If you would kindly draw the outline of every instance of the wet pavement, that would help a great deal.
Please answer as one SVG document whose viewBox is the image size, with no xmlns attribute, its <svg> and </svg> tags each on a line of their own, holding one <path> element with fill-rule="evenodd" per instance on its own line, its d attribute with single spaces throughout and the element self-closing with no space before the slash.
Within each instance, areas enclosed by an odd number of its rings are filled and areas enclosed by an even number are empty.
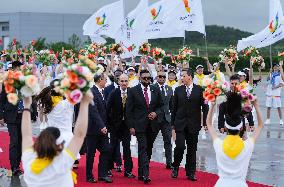
<svg viewBox="0 0 284 187">
<path fill-rule="evenodd" d="M 254 151 L 250 163 L 248 171 L 247 180 L 258 183 L 280 187 L 284 187 L 284 126 L 279 126 L 279 120 L 277 110 L 272 110 L 271 115 L 271 125 L 266 125 L 260 137 L 256 143 Z M 198 145 L 197 158 L 197 168 L 200 170 L 212 173 L 217 173 L 216 161 L 211 138 L 207 135 L 204 135 L 201 131 Z M 21 177 L 7 177 L 7 170 L 0 168 L 0 187 L 26 187 Z M 152 160 L 158 162 L 165 163 L 165 159 L 163 147 L 163 142 L 161 134 L 159 134 L 155 142 L 153 152 Z M 263 119 L 264 122 L 266 118 L 265 99 L 265 85 L 263 83 L 255 89 L 261 108 Z M 135 146 L 131 146 L 133 156 L 137 157 L 137 143 Z M 38 134 L 39 130 L 38 127 L 34 127 L 34 135 Z M 283 93 L 282 90 L 282 105 L 284 105 Z M 6 131 L 6 128 L 0 128 L 0 131 Z M 185 158 L 182 163 L 183 167 L 185 163 Z M 201 178 L 198 180 L 207 180 Z M 217 125 L 215 120 L 215 126 Z M 283 115 L 284 111 L 282 111 Z"/>
</svg>

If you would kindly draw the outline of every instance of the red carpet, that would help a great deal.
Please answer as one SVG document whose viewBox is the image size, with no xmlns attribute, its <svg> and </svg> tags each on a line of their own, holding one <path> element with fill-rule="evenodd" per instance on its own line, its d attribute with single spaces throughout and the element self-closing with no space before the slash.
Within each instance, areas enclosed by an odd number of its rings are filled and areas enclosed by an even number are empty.
<svg viewBox="0 0 284 187">
<path fill-rule="evenodd" d="M 183 187 L 181 186 L 211 187 L 215 184 L 218 179 L 217 175 L 204 172 L 197 172 L 197 177 L 199 180 L 195 182 L 188 181 L 185 176 L 185 172 L 184 169 L 180 169 L 179 175 L 179 179 L 171 179 L 170 176 L 171 173 L 170 170 L 166 170 L 164 164 L 157 163 L 155 162 L 151 162 L 150 167 L 150 176 L 152 181 L 149 185 L 153 187 L 161 186 L 165 186 L 169 187 L 172 186 L 176 186 Z M 118 173 L 113 170 L 114 178 L 114 183 L 110 184 L 100 183 L 94 184 L 90 184 L 85 182 L 85 156 L 81 158 L 79 168 L 76 172 L 78 175 L 78 183 L 75 187 L 82 187 L 105 186 L 119 186 L 124 187 L 141 186 L 145 186 L 142 182 L 135 179 L 128 179 L 123 177 L 123 173 Z M 0 132 L 0 146 L 4 152 L 0 154 L 0 167 L 10 168 L 8 155 L 9 149 L 9 138 L 8 133 L 4 132 Z M 267 187 L 269 186 L 249 182 L 249 187 Z M 134 171 L 133 169 L 134 174 L 137 174 L 137 159 L 134 159 Z M 97 178 L 97 166 L 95 168 L 95 178 Z M 95 163 L 95 167 L 97 165 L 98 160 L 96 156 Z"/>
</svg>

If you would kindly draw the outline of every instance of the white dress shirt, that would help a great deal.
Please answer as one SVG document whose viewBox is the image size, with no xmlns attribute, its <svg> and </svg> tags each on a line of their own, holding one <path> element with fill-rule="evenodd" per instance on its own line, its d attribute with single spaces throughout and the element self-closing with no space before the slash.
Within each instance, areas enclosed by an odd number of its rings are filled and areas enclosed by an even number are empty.
<svg viewBox="0 0 284 187">
<path fill-rule="evenodd" d="M 160 86 L 159 87 L 162 94 L 163 89 L 162 91 L 162 85 L 165 93 L 165 96 L 167 96 L 166 85 L 166 84 L 161 85 L 158 83 L 156 83 Z"/>
<path fill-rule="evenodd" d="M 147 91 L 149 99 L 149 105 L 151 102 L 151 92 L 150 87 L 149 85 Z M 143 93 L 145 99 L 144 91 L 144 87 L 145 88 L 141 83 L 142 94 Z"/>
<path fill-rule="evenodd" d="M 103 99 L 104 100 L 105 100 L 104 96 L 103 89 L 102 89 L 96 85 L 95 85 L 101 94 Z"/>
</svg>

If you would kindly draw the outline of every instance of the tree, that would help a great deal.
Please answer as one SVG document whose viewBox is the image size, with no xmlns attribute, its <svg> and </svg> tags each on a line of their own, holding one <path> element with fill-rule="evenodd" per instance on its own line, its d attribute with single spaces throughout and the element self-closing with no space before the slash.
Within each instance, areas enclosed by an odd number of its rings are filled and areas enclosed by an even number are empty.
<svg viewBox="0 0 284 187">
<path fill-rule="evenodd" d="M 80 37 L 75 34 L 72 34 L 70 38 L 68 40 L 68 44 L 70 44 L 74 49 L 79 50 L 80 46 L 81 48 L 82 42 L 81 40 Z"/>
<path fill-rule="evenodd" d="M 39 51 L 47 48 L 47 44 L 45 43 L 46 39 L 46 38 L 39 37 L 36 41 L 34 47 L 33 45 L 34 50 Z"/>
<path fill-rule="evenodd" d="M 76 51 L 76 49 L 71 45 L 67 43 L 63 42 L 55 42 L 57 43 L 52 43 L 48 44 L 48 48 L 52 50 L 54 53 L 59 52 L 59 53 L 62 52 L 62 48 L 64 48 L 66 50 L 70 50 L 72 49 L 75 53 Z"/>
</svg>

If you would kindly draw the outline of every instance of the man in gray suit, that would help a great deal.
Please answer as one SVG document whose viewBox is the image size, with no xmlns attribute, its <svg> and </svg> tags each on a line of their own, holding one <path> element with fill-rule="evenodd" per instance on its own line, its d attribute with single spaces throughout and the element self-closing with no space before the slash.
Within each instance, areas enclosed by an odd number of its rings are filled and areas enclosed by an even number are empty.
<svg viewBox="0 0 284 187">
<path fill-rule="evenodd" d="M 171 103 L 171 99 L 173 95 L 173 91 L 172 88 L 165 84 L 166 79 L 166 75 L 165 72 L 160 71 L 157 75 L 157 83 L 153 86 L 156 86 L 161 92 L 162 98 L 164 105 L 162 109 L 163 114 L 159 116 L 158 117 L 158 121 L 163 138 L 164 144 L 165 153 L 166 161 L 166 167 L 167 169 L 171 169 L 172 159 L 172 146 L 171 141 L 172 129 L 170 124 L 171 120 L 170 107 Z"/>
</svg>

